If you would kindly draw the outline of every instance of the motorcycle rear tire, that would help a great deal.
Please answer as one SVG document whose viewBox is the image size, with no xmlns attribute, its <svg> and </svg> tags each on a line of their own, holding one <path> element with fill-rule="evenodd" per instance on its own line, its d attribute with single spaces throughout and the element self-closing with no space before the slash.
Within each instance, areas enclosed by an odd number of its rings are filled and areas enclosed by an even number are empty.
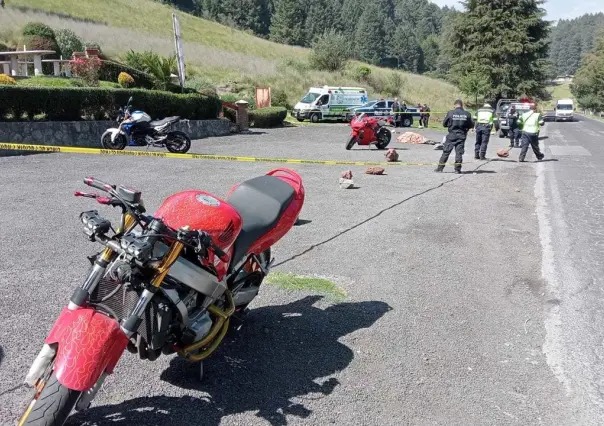
<svg viewBox="0 0 604 426">
<path fill-rule="evenodd" d="M 82 392 L 66 388 L 66 387 L 59 383 L 54 372 L 53 372 L 41 393 L 31 409 L 24 416 L 19 423 L 19 425 L 28 426 L 62 426 L 66 421 L 69 416 Z"/>
<path fill-rule="evenodd" d="M 346 145 L 346 150 L 350 150 L 355 144 L 356 142 L 356 138 L 353 136 L 351 136 Z"/>
<path fill-rule="evenodd" d="M 178 131 L 174 131 L 169 133 L 167 137 L 166 146 L 169 152 L 183 154 L 188 152 L 191 146 L 191 141 L 188 135 L 183 132 Z"/>
<path fill-rule="evenodd" d="M 101 144 L 104 149 L 115 150 L 123 150 L 127 146 L 128 142 L 127 138 L 121 133 L 117 135 L 114 141 L 111 140 L 111 133 L 107 131 L 101 136 Z"/>
</svg>

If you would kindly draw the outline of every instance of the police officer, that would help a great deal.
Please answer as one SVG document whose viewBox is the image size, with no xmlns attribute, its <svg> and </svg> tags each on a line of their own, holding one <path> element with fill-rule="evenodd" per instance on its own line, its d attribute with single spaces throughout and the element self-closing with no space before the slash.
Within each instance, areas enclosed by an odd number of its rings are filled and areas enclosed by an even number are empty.
<svg viewBox="0 0 604 426">
<path fill-rule="evenodd" d="M 443 153 L 435 172 L 443 172 L 444 168 L 453 149 L 456 151 L 455 160 L 455 173 L 460 174 L 463 159 L 464 147 L 468 131 L 474 127 L 474 123 L 471 114 L 463 109 L 463 102 L 459 99 L 454 102 L 455 109 L 448 112 L 443 122 L 443 126 L 448 128 L 449 132 L 443 146 Z"/>
<path fill-rule="evenodd" d="M 521 151 L 519 157 L 519 162 L 524 162 L 526 154 L 530 143 L 530 145 L 538 161 L 540 161 L 544 158 L 544 154 L 540 152 L 539 143 L 539 137 L 540 127 L 544 125 L 544 121 L 541 117 L 541 114 L 534 109 L 536 109 L 535 105 L 531 105 L 531 109 L 520 116 L 519 121 L 520 128 L 522 129 L 522 139 Z"/>
<path fill-rule="evenodd" d="M 509 148 L 520 147 L 521 131 L 518 124 L 519 115 L 514 105 L 512 105 L 507 113 L 507 118 L 509 126 L 509 133 L 510 143 Z"/>
<path fill-rule="evenodd" d="M 401 104 L 399 102 L 398 98 L 395 98 L 393 104 L 392 103 L 391 114 L 392 114 L 394 119 L 395 127 L 401 127 L 402 116 L 401 112 L 402 112 Z"/>
<path fill-rule="evenodd" d="M 486 160 L 486 153 L 492 129 L 494 117 L 493 110 L 490 104 L 486 103 L 482 108 L 478 110 L 477 115 L 476 137 L 475 150 L 475 159 Z"/>
<path fill-rule="evenodd" d="M 430 108 L 427 104 L 424 104 L 423 107 L 424 113 L 425 111 L 424 118 L 424 122 L 423 124 L 425 128 L 428 128 L 429 126 L 429 121 L 431 109 Z"/>
</svg>

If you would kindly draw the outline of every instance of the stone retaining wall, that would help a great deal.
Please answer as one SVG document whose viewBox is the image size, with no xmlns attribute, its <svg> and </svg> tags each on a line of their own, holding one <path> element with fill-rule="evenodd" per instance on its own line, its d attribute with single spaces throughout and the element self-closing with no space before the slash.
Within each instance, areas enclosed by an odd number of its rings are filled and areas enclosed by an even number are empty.
<svg viewBox="0 0 604 426">
<path fill-rule="evenodd" d="M 116 127 L 116 121 L 79 121 L 75 122 L 0 122 L 0 142 L 17 143 L 56 146 L 73 146 L 91 148 L 101 148 L 100 137 L 107 128 Z M 215 120 L 196 120 L 182 121 L 174 125 L 172 129 L 186 132 L 192 140 L 215 136 L 225 136 L 230 134 L 232 125 L 230 121 L 225 119 L 217 119 Z M 21 155 L 27 153 L 22 151 L 0 150 L 0 156 Z"/>
</svg>

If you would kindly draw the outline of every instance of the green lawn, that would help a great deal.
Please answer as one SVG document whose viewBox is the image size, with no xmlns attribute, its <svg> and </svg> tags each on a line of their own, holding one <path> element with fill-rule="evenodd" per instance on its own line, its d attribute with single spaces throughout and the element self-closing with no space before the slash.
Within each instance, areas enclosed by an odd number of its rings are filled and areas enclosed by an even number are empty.
<svg viewBox="0 0 604 426">
<path fill-rule="evenodd" d="M 543 107 L 544 109 L 549 110 L 553 109 L 558 99 L 562 99 L 569 98 L 575 100 L 570 90 L 570 84 L 564 83 L 566 84 L 557 84 L 550 86 L 548 86 L 547 90 L 551 95 L 552 99 L 548 101 L 544 102 Z"/>
<path fill-rule="evenodd" d="M 266 277 L 265 281 L 267 284 L 274 285 L 285 290 L 294 291 L 306 291 L 327 296 L 337 300 L 343 300 L 346 296 L 346 292 L 330 280 L 322 278 L 303 276 L 287 273 L 273 272 Z"/>
<path fill-rule="evenodd" d="M 80 79 L 74 78 L 68 78 L 44 76 L 35 76 L 37 77 L 23 78 L 17 78 L 17 86 L 32 87 L 82 87 L 83 85 Z M 111 88 L 115 88 L 120 87 L 115 83 L 104 81 L 99 81 L 100 87 Z"/>
</svg>

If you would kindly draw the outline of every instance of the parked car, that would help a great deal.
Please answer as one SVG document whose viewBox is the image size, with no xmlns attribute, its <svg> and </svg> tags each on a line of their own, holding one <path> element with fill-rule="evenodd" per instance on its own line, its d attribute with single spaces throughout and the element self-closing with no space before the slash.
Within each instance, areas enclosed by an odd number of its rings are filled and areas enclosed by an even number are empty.
<svg viewBox="0 0 604 426">
<path fill-rule="evenodd" d="M 359 107 L 350 108 L 347 116 L 347 120 L 350 121 L 356 116 L 363 114 L 367 116 L 386 117 L 392 117 L 392 106 L 395 100 L 391 99 L 385 100 L 373 100 Z M 420 114 L 418 108 L 408 107 L 406 111 L 411 113 L 403 115 L 403 127 L 410 127 L 413 123 L 414 118 L 419 120 Z"/>
</svg>

